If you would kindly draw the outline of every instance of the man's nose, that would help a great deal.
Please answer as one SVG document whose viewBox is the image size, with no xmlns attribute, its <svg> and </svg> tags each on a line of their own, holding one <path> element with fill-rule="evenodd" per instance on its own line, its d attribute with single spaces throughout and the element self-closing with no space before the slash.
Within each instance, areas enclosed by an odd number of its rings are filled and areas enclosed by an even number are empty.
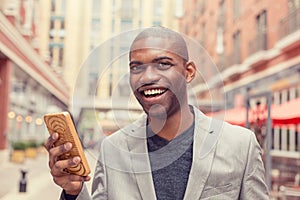
<svg viewBox="0 0 300 200">
<path fill-rule="evenodd" d="M 160 76 L 159 72 L 158 72 L 156 67 L 154 65 L 156 64 L 147 64 L 149 65 L 145 66 L 145 69 L 141 75 L 140 80 L 140 82 L 144 84 L 148 84 L 157 82 L 160 78 Z"/>
</svg>

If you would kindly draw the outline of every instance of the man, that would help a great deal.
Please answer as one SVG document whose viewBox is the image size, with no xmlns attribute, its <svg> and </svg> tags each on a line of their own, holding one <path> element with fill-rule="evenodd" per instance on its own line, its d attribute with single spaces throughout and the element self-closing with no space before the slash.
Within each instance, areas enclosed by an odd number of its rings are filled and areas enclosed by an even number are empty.
<svg viewBox="0 0 300 200">
<path fill-rule="evenodd" d="M 61 199 L 127 199 L 154 199 L 171 200 L 216 199 L 224 200 L 243 199 L 269 199 L 267 187 L 264 180 L 264 169 L 261 157 L 261 151 L 254 134 L 247 129 L 209 118 L 196 108 L 188 104 L 187 85 L 194 79 L 196 72 L 195 64 L 189 58 L 187 47 L 185 41 L 181 35 L 171 30 L 160 27 L 154 27 L 143 30 L 134 40 L 130 49 L 130 84 L 133 92 L 146 114 L 143 118 L 104 139 L 95 172 L 92 188 L 92 197 L 89 196 L 84 182 L 89 181 L 91 177 L 82 177 L 68 174 L 63 170 L 80 162 L 79 157 L 57 161 L 58 156 L 72 148 L 70 143 L 57 147 L 51 148 L 54 142 L 59 138 L 56 133 L 46 141 L 45 145 L 49 153 L 49 165 L 54 182 L 63 188 Z"/>
</svg>

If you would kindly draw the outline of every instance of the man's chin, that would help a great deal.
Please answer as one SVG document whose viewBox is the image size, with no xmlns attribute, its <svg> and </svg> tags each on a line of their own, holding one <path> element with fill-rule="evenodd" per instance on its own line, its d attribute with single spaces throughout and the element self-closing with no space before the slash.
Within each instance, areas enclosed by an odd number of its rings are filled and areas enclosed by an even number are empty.
<svg viewBox="0 0 300 200">
<path fill-rule="evenodd" d="M 156 105 L 152 105 L 149 109 L 145 110 L 145 111 L 148 116 L 148 117 L 153 118 L 164 120 L 167 118 L 167 110 L 163 106 L 159 104 L 154 104 Z"/>
</svg>

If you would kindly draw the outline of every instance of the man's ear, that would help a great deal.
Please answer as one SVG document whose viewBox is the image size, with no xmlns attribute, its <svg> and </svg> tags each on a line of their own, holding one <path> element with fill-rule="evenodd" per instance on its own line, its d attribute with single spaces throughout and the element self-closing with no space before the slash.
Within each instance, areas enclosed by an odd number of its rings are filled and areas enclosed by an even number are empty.
<svg viewBox="0 0 300 200">
<path fill-rule="evenodd" d="M 194 62 L 193 61 L 190 61 L 186 62 L 185 68 L 186 70 L 186 79 L 187 83 L 190 83 L 194 78 L 196 74 L 196 66 Z"/>
</svg>

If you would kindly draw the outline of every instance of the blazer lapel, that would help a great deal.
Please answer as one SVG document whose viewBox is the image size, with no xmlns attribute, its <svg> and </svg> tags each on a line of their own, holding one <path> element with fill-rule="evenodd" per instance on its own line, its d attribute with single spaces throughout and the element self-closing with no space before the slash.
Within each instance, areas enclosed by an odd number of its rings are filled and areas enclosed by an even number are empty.
<svg viewBox="0 0 300 200">
<path fill-rule="evenodd" d="M 195 118 L 195 127 L 193 149 L 193 162 L 190 173 L 188 182 L 185 193 L 184 200 L 195 199 L 200 199 L 203 190 L 210 172 L 214 157 L 217 143 L 220 131 L 222 124 L 220 121 L 214 119 L 212 120 L 207 117 L 196 108 L 194 108 Z"/>
<path fill-rule="evenodd" d="M 150 162 L 148 155 L 146 135 L 146 118 L 143 119 L 134 124 L 134 126 L 130 126 L 130 130 L 128 130 L 129 133 L 127 141 L 131 159 L 132 169 L 137 182 L 138 187 L 143 200 L 155 200 L 156 196 L 152 176 Z"/>
</svg>

